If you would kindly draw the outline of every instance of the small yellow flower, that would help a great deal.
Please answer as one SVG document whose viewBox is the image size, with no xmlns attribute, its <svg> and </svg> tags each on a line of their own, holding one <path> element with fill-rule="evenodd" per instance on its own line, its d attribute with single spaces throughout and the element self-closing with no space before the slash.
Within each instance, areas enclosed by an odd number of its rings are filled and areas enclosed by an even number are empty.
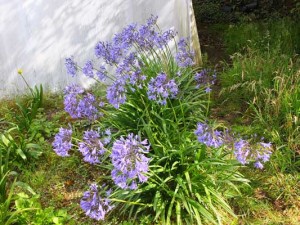
<svg viewBox="0 0 300 225">
<path fill-rule="evenodd" d="M 23 70 L 21 69 L 19 69 L 17 70 L 18 74 L 22 75 L 23 74 Z"/>
</svg>

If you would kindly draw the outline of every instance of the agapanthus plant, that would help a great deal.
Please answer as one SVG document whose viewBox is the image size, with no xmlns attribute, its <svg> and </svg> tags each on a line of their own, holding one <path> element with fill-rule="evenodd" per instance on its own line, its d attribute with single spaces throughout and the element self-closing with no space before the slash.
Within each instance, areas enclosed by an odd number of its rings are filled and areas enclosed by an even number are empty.
<svg viewBox="0 0 300 225">
<path fill-rule="evenodd" d="M 67 72 L 74 77 L 80 69 L 85 76 L 102 81 L 107 81 L 105 112 L 100 124 L 96 119 L 100 116 L 98 106 L 103 107 L 96 96 L 88 93 L 78 86 L 74 85 L 67 87 L 65 93 L 65 108 L 73 118 L 87 118 L 91 121 L 89 130 L 85 131 L 81 140 L 68 147 L 76 146 L 83 155 L 85 162 L 93 164 L 97 168 L 106 170 L 100 180 L 112 185 L 114 191 L 109 195 L 100 195 L 100 188 L 95 184 L 84 194 L 81 205 L 87 216 L 102 221 L 114 203 L 124 216 L 135 217 L 139 214 L 146 213 L 153 216 L 153 220 L 159 223 L 168 224 L 175 220 L 179 224 L 199 224 L 206 222 L 217 225 L 222 219 L 218 211 L 223 211 L 234 217 L 234 213 L 226 202 L 227 188 L 238 189 L 234 184 L 242 181 L 247 182 L 237 170 L 237 164 L 224 158 L 224 154 L 214 154 L 213 150 L 211 159 L 207 153 L 213 146 L 214 152 L 222 151 L 224 143 L 223 132 L 213 130 L 207 124 L 199 123 L 195 133 L 202 145 L 198 143 L 193 133 L 194 125 L 201 119 L 205 122 L 205 112 L 208 112 L 208 88 L 213 84 L 213 80 L 208 81 L 201 70 L 195 68 L 194 53 L 189 47 L 189 39 L 178 39 L 176 30 L 159 31 L 157 24 L 157 17 L 151 16 L 144 25 L 130 24 L 119 33 L 115 34 L 111 41 L 97 43 L 95 49 L 96 60 L 89 60 L 80 68 L 72 58 L 66 59 Z M 114 133 L 97 131 L 97 127 L 105 128 L 111 127 Z M 175 43 L 176 48 L 171 50 L 170 42 Z M 266 159 L 257 154 L 260 163 Z M 126 204 L 125 208 L 119 204 Z M 58 140 L 62 139 L 60 134 Z"/>
</svg>

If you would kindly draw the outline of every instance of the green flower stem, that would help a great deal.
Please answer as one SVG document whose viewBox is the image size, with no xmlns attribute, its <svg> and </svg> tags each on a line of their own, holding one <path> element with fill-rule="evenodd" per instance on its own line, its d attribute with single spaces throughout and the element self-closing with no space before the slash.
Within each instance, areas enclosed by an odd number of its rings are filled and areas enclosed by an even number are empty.
<svg viewBox="0 0 300 225">
<path fill-rule="evenodd" d="M 126 203 L 127 204 L 134 205 L 138 205 L 151 207 L 154 205 L 152 204 L 147 204 L 136 202 L 127 201 L 115 198 L 109 198 L 108 200 L 116 202 Z"/>
</svg>

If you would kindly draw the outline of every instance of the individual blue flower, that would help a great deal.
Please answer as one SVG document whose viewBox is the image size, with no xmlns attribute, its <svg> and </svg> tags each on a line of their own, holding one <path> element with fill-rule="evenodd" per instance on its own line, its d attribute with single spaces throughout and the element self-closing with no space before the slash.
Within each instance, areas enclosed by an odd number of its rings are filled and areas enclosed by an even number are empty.
<svg viewBox="0 0 300 225">
<path fill-rule="evenodd" d="M 190 50 L 188 45 L 185 39 L 183 38 L 181 38 L 178 43 L 178 51 L 176 54 L 175 59 L 179 67 L 183 67 L 183 68 L 187 67 L 192 66 L 195 64 L 194 59 L 194 52 Z"/>
<path fill-rule="evenodd" d="M 104 146 L 104 143 L 100 140 L 100 136 L 98 132 L 96 131 L 91 130 L 89 131 L 85 131 L 84 134 L 83 138 L 83 142 L 79 142 L 79 150 L 82 154 L 84 157 L 84 161 L 85 161 L 91 164 L 96 164 L 100 162 L 99 157 L 104 154 L 106 150 Z"/>
<path fill-rule="evenodd" d="M 72 130 L 70 129 L 60 128 L 58 133 L 55 136 L 53 143 L 52 142 L 53 149 L 56 153 L 58 155 L 64 157 L 69 156 L 69 153 L 68 153 L 72 146 L 71 140 L 72 136 Z"/>
<path fill-rule="evenodd" d="M 103 140 L 104 145 L 106 145 L 110 143 L 111 139 L 111 133 L 110 129 L 106 129 L 104 133 L 104 137 L 105 136 Z"/>
<path fill-rule="evenodd" d="M 73 60 L 73 57 L 70 57 L 65 59 L 65 64 L 67 71 L 67 73 L 73 77 L 76 76 L 77 68 L 76 64 Z"/>
<path fill-rule="evenodd" d="M 111 201 L 108 199 L 109 195 L 109 191 L 105 193 L 105 198 L 101 197 L 96 183 L 90 185 L 90 187 L 88 191 L 84 192 L 83 196 L 80 202 L 80 205 L 83 210 L 87 216 L 98 221 L 100 220 L 104 220 L 105 216 L 108 212 L 112 210 L 113 206 L 111 205 Z"/>
<path fill-rule="evenodd" d="M 114 168 L 111 173 L 114 183 L 118 186 L 123 189 L 137 189 L 138 182 L 145 183 L 148 179 L 146 174 L 149 168 L 148 164 L 150 159 L 144 155 L 149 152 L 150 145 L 149 147 L 147 140 L 141 141 L 139 136 L 135 135 L 131 133 L 126 138 L 122 137 L 114 142 L 112 149 L 111 158 Z"/>
<path fill-rule="evenodd" d="M 207 93 L 209 93 L 213 90 L 209 87 L 206 87 L 205 92 Z"/>
<path fill-rule="evenodd" d="M 258 169 L 263 169 L 264 167 L 264 166 L 260 161 L 256 161 L 254 164 L 254 167 Z"/>
<path fill-rule="evenodd" d="M 82 69 L 83 74 L 84 74 L 88 77 L 92 78 L 94 77 L 93 66 L 92 62 L 89 60 L 89 62 L 88 60 Z"/>
<path fill-rule="evenodd" d="M 197 128 L 194 132 L 199 142 L 204 144 L 209 147 L 212 147 L 217 148 L 224 144 L 223 139 L 222 132 L 215 130 L 214 130 L 205 123 L 198 122 L 200 123 L 197 124 Z"/>
<path fill-rule="evenodd" d="M 151 78 L 151 79 L 148 85 L 148 92 L 147 90 L 148 98 L 151 100 L 157 101 L 160 104 L 165 105 L 166 103 L 166 99 L 169 98 L 175 98 L 178 93 L 178 87 L 174 80 L 173 79 L 169 80 L 168 79 L 166 74 L 164 73 L 159 73 L 156 78 Z"/>
</svg>

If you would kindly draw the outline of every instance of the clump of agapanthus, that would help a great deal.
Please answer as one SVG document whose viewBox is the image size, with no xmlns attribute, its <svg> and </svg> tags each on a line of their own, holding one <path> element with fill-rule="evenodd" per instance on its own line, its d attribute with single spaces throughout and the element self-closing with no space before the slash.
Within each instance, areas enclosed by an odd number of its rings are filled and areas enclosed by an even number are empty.
<svg viewBox="0 0 300 225">
<path fill-rule="evenodd" d="M 166 103 L 166 99 L 169 98 L 175 98 L 178 93 L 178 87 L 174 79 L 168 79 L 167 75 L 164 73 L 159 73 L 155 78 L 151 78 L 150 82 L 149 80 L 147 95 L 148 94 L 148 99 L 156 101 L 160 104 L 165 105 Z"/>
<path fill-rule="evenodd" d="M 53 149 L 56 153 L 58 155 L 64 157 L 69 156 L 69 151 L 72 147 L 72 141 L 71 143 L 72 135 L 72 130 L 70 129 L 60 128 L 58 133 L 55 136 L 53 143 L 52 142 Z"/>
<path fill-rule="evenodd" d="M 110 195 L 110 191 L 106 191 L 104 197 L 101 197 L 99 191 L 98 185 L 94 183 L 95 184 L 91 184 L 89 190 L 85 192 L 84 193 L 80 203 L 81 208 L 85 211 L 85 214 L 89 217 L 98 221 L 100 220 L 104 220 L 106 214 L 113 209 L 113 205 L 112 207 L 111 202 L 108 198 Z M 103 189 L 103 187 L 100 188 Z"/>
<path fill-rule="evenodd" d="M 214 85 L 216 81 L 216 74 L 214 70 L 213 72 L 209 69 L 204 69 L 199 72 L 196 73 L 194 79 L 195 77 L 196 84 L 196 88 L 204 87 L 206 88 L 205 90 L 207 93 L 211 91 L 211 85 Z"/>
<path fill-rule="evenodd" d="M 77 70 L 77 66 L 73 59 L 73 57 L 70 57 L 65 59 L 65 64 L 67 71 L 68 74 L 74 77 L 75 75 L 76 77 Z"/>
<path fill-rule="evenodd" d="M 250 163 L 250 162 L 254 162 L 254 167 L 258 168 L 259 169 L 263 169 L 264 165 L 262 165 L 268 161 L 269 161 L 270 157 L 272 153 L 272 147 L 271 143 L 260 142 L 252 145 L 248 141 L 241 139 L 234 143 L 234 154 L 236 158 L 240 163 L 244 165 Z"/>
<path fill-rule="evenodd" d="M 197 129 L 194 132 L 199 142 L 204 144 L 208 146 L 208 147 L 212 147 L 217 148 L 223 145 L 224 143 L 223 139 L 223 135 L 221 131 L 218 131 L 211 128 L 208 124 L 199 122 L 197 125 Z"/>
<path fill-rule="evenodd" d="M 176 54 L 175 59 L 179 67 L 183 67 L 183 68 L 187 67 L 192 66 L 195 64 L 194 59 L 195 53 L 191 50 L 190 49 L 188 45 L 186 40 L 183 38 L 181 38 L 178 43 L 178 51 Z"/>
<path fill-rule="evenodd" d="M 118 186 L 123 189 L 137 189 L 138 182 L 142 183 L 148 180 L 146 173 L 148 172 L 148 166 L 150 159 L 144 155 L 149 152 L 150 145 L 149 147 L 147 140 L 141 141 L 139 135 L 129 134 L 126 138 L 122 137 L 114 142 L 112 149 L 111 156 L 112 163 L 114 167 L 111 173 L 114 183 Z"/>
<path fill-rule="evenodd" d="M 99 132 L 92 130 L 89 131 L 85 131 L 83 137 L 83 141 L 78 143 L 79 149 L 79 150 L 82 154 L 84 157 L 84 161 L 85 161 L 91 164 L 96 164 L 100 162 L 99 156 L 100 158 L 106 151 L 105 145 L 106 145 L 110 142 L 111 136 L 110 130 L 107 130 L 100 136 Z"/>
<path fill-rule="evenodd" d="M 79 86 L 75 84 L 70 84 L 72 85 L 67 86 L 64 91 L 64 101 L 65 111 L 69 113 L 72 118 L 87 118 L 90 120 L 94 120 L 98 118 L 98 117 L 102 115 L 98 110 L 99 105 L 94 95 L 87 93 Z"/>
</svg>

